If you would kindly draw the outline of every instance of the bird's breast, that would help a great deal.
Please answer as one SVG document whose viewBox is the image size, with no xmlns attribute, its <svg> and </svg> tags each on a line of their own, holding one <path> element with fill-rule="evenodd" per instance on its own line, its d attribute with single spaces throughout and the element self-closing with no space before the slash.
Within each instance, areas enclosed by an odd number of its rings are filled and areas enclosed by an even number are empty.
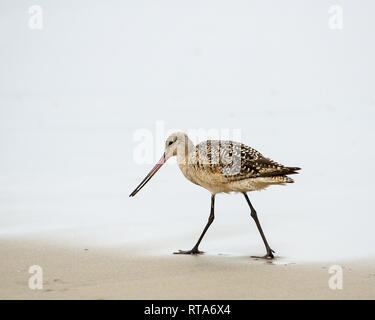
<svg viewBox="0 0 375 320">
<path fill-rule="evenodd" d="M 226 185 L 217 179 L 215 179 L 215 175 L 211 173 L 210 175 L 208 171 L 200 169 L 199 165 L 193 164 L 191 165 L 179 164 L 179 168 L 187 179 L 197 185 L 201 186 L 209 191 L 214 194 L 222 192 L 230 192 Z"/>
</svg>

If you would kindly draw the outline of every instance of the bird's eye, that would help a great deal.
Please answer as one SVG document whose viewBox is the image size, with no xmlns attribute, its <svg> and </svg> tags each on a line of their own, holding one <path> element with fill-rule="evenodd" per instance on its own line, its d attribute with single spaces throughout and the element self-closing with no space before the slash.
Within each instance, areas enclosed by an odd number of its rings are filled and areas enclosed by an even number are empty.
<svg viewBox="0 0 375 320">
<path fill-rule="evenodd" d="M 173 141 L 170 141 L 168 144 L 169 147 L 172 143 L 173 145 Z"/>
</svg>

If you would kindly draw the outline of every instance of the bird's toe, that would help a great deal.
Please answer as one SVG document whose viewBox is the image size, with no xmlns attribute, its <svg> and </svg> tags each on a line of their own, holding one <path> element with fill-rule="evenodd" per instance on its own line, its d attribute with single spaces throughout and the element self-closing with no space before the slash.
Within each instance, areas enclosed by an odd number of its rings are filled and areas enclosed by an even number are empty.
<svg viewBox="0 0 375 320">
<path fill-rule="evenodd" d="M 275 251 L 271 250 L 273 251 L 263 256 L 251 256 L 251 258 L 258 259 L 262 259 L 271 260 L 275 258 L 273 254 L 271 253 Z"/>
<path fill-rule="evenodd" d="M 193 255 L 202 254 L 205 252 L 201 251 L 197 250 L 199 249 L 194 249 L 190 250 L 180 250 L 176 252 L 173 253 L 176 254 L 189 254 Z"/>
</svg>

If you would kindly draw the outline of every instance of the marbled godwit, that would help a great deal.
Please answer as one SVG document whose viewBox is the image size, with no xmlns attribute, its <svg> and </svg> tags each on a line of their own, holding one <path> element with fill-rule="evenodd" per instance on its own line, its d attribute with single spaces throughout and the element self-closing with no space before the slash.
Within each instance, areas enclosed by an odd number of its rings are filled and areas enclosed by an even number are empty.
<svg viewBox="0 0 375 320">
<path fill-rule="evenodd" d="M 265 157 L 257 151 L 241 143 L 229 141 L 208 140 L 195 146 L 185 133 L 178 132 L 169 136 L 165 144 L 165 151 L 162 157 L 141 183 L 130 195 L 130 197 L 135 196 L 170 157 L 177 156 L 177 161 L 180 169 L 187 179 L 211 192 L 211 208 L 208 221 L 202 233 L 193 249 L 185 251 L 180 250 L 175 254 L 199 254 L 203 253 L 198 248 L 206 232 L 214 220 L 214 207 L 216 194 L 220 193 L 241 192 L 244 196 L 251 210 L 251 216 L 255 222 L 265 245 L 267 253 L 263 258 L 272 259 L 274 251 L 270 248 L 262 229 L 255 210 L 250 201 L 247 192 L 264 189 L 271 185 L 281 185 L 295 182 L 288 175 L 297 173 L 300 168 L 296 167 L 287 167 L 280 164 Z"/>
</svg>

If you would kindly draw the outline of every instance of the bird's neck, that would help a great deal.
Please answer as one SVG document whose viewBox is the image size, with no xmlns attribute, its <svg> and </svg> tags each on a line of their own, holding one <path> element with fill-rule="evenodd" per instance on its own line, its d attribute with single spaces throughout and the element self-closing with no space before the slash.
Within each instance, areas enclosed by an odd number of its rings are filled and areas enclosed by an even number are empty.
<svg viewBox="0 0 375 320">
<path fill-rule="evenodd" d="M 195 147 L 191 140 L 189 138 L 185 138 L 185 143 L 181 143 L 177 148 L 177 161 L 180 168 L 185 167 L 189 165 L 191 161 L 190 161 L 192 153 L 195 152 Z"/>
</svg>

